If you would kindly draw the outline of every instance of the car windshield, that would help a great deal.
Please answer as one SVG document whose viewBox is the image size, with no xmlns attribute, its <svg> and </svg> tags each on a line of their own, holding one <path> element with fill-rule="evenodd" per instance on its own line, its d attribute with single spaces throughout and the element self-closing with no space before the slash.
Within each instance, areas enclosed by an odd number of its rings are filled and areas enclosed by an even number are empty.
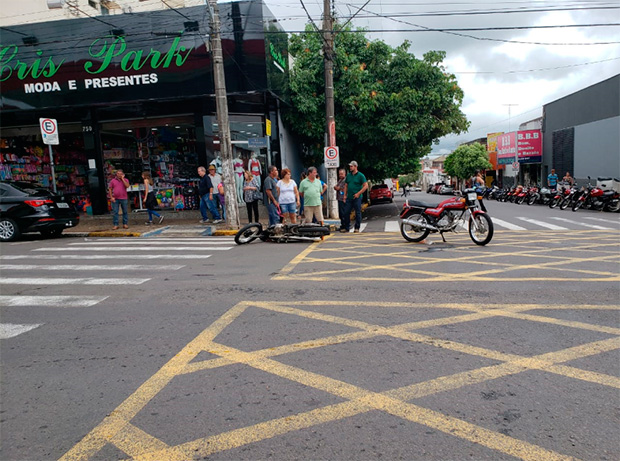
<svg viewBox="0 0 620 461">
<path fill-rule="evenodd" d="M 25 195 L 32 196 L 53 196 L 54 194 L 49 190 L 45 188 L 40 184 L 25 182 L 16 181 L 8 183 L 8 184 L 17 190 Z"/>
</svg>

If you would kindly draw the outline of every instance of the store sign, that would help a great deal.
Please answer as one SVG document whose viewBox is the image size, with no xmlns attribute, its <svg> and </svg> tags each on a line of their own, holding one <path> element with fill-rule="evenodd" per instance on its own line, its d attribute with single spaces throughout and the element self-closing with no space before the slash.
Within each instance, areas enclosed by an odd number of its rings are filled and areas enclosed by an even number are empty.
<svg viewBox="0 0 620 461">
<path fill-rule="evenodd" d="M 542 163 L 542 134 L 541 130 L 525 130 L 523 131 L 518 131 L 517 136 L 517 141 L 518 163 Z"/>
<path fill-rule="evenodd" d="M 270 54 L 273 59 L 274 64 L 281 72 L 285 72 L 285 70 L 287 66 L 286 60 L 283 56 L 281 52 L 277 51 L 273 43 L 269 43 L 269 48 Z"/>
<path fill-rule="evenodd" d="M 517 152 L 516 137 L 516 132 L 509 132 L 501 135 L 497 137 L 497 162 L 499 165 L 512 164 L 516 159 Z"/>
<path fill-rule="evenodd" d="M 249 138 L 248 141 L 248 147 L 251 148 L 267 148 L 268 146 L 268 138 L 266 137 L 261 137 L 259 138 Z"/>
</svg>

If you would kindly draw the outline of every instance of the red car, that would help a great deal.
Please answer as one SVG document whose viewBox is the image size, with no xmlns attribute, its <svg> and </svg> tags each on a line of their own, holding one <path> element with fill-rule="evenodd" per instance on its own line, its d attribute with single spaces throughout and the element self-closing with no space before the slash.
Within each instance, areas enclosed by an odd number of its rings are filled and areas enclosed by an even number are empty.
<svg viewBox="0 0 620 461">
<path fill-rule="evenodd" d="M 369 206 L 381 201 L 393 202 L 393 194 L 387 184 L 379 184 L 372 186 L 369 196 Z"/>
</svg>

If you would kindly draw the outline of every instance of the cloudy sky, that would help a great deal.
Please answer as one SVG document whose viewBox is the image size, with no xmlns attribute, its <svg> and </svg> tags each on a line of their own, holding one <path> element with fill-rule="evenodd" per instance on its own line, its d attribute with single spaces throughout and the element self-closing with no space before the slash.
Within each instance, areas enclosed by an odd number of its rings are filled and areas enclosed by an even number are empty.
<svg viewBox="0 0 620 461">
<path fill-rule="evenodd" d="M 468 134 L 443 137 L 433 149 L 433 154 L 449 153 L 461 142 L 483 137 L 492 132 L 515 130 L 519 124 L 541 116 L 543 105 L 620 73 L 620 2 L 616 0 L 606 1 L 584 0 L 555 0 L 455 1 L 369 0 L 353 0 L 349 2 L 336 2 L 334 6 L 337 16 L 348 18 L 362 8 L 353 20 L 354 26 L 368 29 L 370 37 L 382 40 L 394 46 L 408 40 L 412 43 L 410 52 L 419 57 L 429 50 L 443 50 L 448 54 L 444 63 L 448 71 L 454 73 L 465 93 L 463 110 L 471 124 Z M 287 31 L 301 31 L 308 19 L 300 0 L 264 0 Z M 323 4 L 322 0 L 302 0 L 310 15 L 320 27 Z M 425 29 L 487 29 L 438 32 Z M 493 28 L 520 28 L 507 30 L 488 30 Z M 576 27 L 553 27 L 548 26 L 580 26 Z"/>
</svg>

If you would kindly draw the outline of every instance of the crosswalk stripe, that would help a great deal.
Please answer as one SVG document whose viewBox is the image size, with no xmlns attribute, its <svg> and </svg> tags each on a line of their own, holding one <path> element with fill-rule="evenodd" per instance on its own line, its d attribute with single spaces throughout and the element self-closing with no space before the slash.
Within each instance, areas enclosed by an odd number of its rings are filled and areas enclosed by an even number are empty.
<svg viewBox="0 0 620 461">
<path fill-rule="evenodd" d="M 367 225 L 367 223 L 362 223 L 360 228 L 360 232 L 363 232 Z M 355 232 L 354 231 L 354 229 L 352 226 L 349 231 L 351 233 Z"/>
<path fill-rule="evenodd" d="M 22 334 L 39 327 L 44 324 L 18 324 L 2 323 L 0 326 L 0 339 L 8 339 Z"/>
<path fill-rule="evenodd" d="M 124 270 L 169 270 L 173 271 L 181 269 L 186 266 L 180 265 L 152 266 L 148 265 L 38 265 L 26 264 L 22 265 L 12 264 L 0 264 L 0 270 L 64 270 L 68 271 L 109 270 L 113 270 L 117 271 Z"/>
<path fill-rule="evenodd" d="M 577 222 L 566 218 L 556 217 L 551 217 L 551 219 L 553 219 L 578 225 L 590 228 L 602 230 L 614 230 L 611 228 L 592 224 Z"/>
<path fill-rule="evenodd" d="M 56 260 L 60 259 L 69 260 L 98 260 L 111 259 L 118 260 L 118 255 L 103 255 L 95 254 L 91 255 L 85 254 L 73 255 L 69 254 L 59 255 L 52 255 L 38 254 L 36 255 L 0 255 L 0 260 L 20 260 L 27 259 L 48 260 Z M 140 255 L 139 258 L 152 260 L 157 259 L 203 259 L 211 257 L 213 255 L 173 254 L 149 254 L 147 255 Z"/>
<path fill-rule="evenodd" d="M 618 225 L 620 225 L 620 221 L 615 221 L 607 219 L 600 218 L 594 217 L 585 217 L 585 219 L 597 221 L 602 222 L 610 223 Z"/>
<path fill-rule="evenodd" d="M 230 245 L 235 241 L 231 240 L 222 241 L 207 239 L 193 239 L 189 240 L 181 239 L 157 239 L 153 238 L 151 239 L 129 240 L 121 241 L 117 240 L 103 240 L 97 239 L 87 240 L 83 242 L 69 243 L 69 246 L 85 246 L 92 245 L 93 243 L 109 245 L 141 245 L 139 246 L 150 245 L 154 246 L 163 245 L 179 244 L 190 245 Z"/>
<path fill-rule="evenodd" d="M 38 248 L 31 251 L 39 251 L 43 252 L 52 251 L 59 251 L 65 252 L 70 250 L 81 251 L 114 251 L 118 252 L 125 251 L 169 251 L 224 251 L 232 249 L 234 247 L 169 247 L 165 248 L 137 247 L 92 247 L 82 248 L 74 247 L 70 248 L 64 247 L 52 247 L 48 248 Z"/>
<path fill-rule="evenodd" d="M 498 225 L 507 229 L 520 231 L 521 230 L 526 230 L 526 228 L 505 221 L 497 218 L 495 217 L 491 217 L 492 221 L 494 225 Z"/>
<path fill-rule="evenodd" d="M 0 295 L 0 306 L 7 307 L 37 306 L 48 307 L 91 307 L 105 300 L 109 296 L 76 296 L 70 295 L 48 296 L 32 296 L 18 295 L 14 296 L 4 295 Z"/>
<path fill-rule="evenodd" d="M 133 278 L 122 279 L 118 278 L 103 279 L 97 278 L 30 278 L 4 277 L 0 279 L 0 284 L 7 285 L 62 285 L 71 284 L 92 285 L 138 285 L 146 282 L 150 280 L 150 278 L 141 279 Z"/>
<path fill-rule="evenodd" d="M 568 228 L 544 222 L 529 218 L 523 217 L 518 217 L 516 218 L 542 227 L 544 227 L 553 230 L 568 230 Z"/>
<path fill-rule="evenodd" d="M 399 221 L 386 221 L 385 225 L 384 232 L 400 232 L 400 225 Z"/>
</svg>

